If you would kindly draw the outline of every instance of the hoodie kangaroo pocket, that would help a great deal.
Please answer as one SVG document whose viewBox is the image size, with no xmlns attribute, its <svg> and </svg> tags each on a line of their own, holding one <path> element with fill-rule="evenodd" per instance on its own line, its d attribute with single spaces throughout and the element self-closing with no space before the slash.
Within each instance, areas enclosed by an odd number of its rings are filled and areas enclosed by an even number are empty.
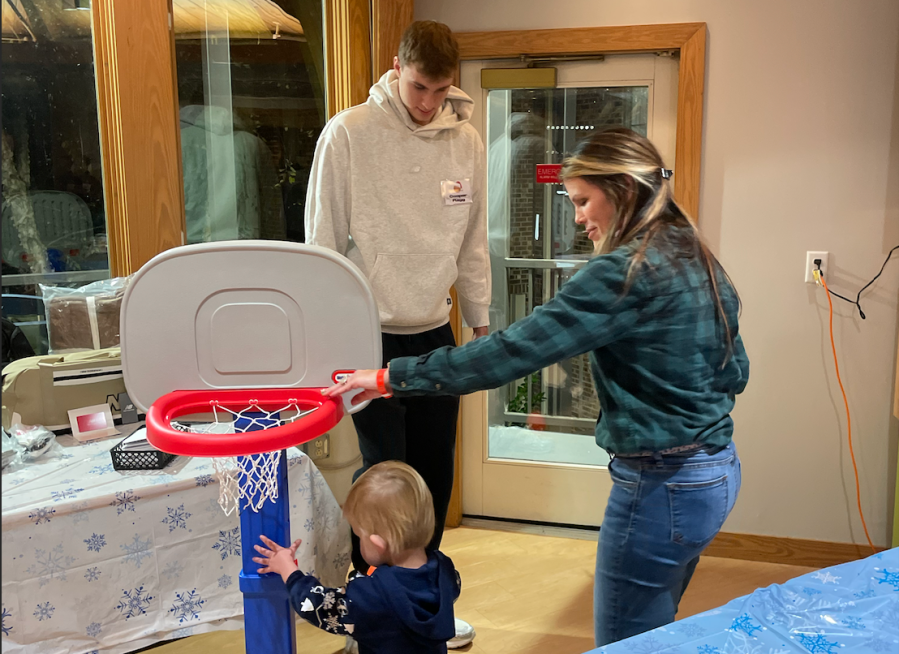
<svg viewBox="0 0 899 654">
<path fill-rule="evenodd" d="M 450 308 L 447 300 L 450 288 L 456 280 L 457 272 L 455 257 L 449 254 L 389 254 L 379 253 L 370 275 L 370 282 L 378 304 L 382 324 L 409 327 L 429 325 L 446 317 Z"/>
</svg>

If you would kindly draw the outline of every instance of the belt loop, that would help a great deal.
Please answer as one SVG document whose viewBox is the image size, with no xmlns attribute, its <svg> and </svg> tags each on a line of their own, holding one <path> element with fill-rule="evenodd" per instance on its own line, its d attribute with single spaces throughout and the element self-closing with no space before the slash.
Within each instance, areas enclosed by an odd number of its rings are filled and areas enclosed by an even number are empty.
<svg viewBox="0 0 899 654">
<path fill-rule="evenodd" d="M 654 451 L 652 454 L 653 461 L 654 461 L 656 465 L 661 465 L 663 461 L 661 453 L 658 451 Z"/>
</svg>

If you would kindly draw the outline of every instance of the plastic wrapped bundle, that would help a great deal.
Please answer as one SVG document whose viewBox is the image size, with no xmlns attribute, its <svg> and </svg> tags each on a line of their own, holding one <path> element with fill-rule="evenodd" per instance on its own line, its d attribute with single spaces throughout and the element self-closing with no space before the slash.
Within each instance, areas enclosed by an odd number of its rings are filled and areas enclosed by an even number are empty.
<svg viewBox="0 0 899 654">
<path fill-rule="evenodd" d="M 119 325 L 121 302 L 130 277 L 122 277 L 97 282 L 75 289 L 41 285 L 47 318 L 49 349 L 50 353 L 58 353 L 114 347 L 119 345 Z"/>
</svg>

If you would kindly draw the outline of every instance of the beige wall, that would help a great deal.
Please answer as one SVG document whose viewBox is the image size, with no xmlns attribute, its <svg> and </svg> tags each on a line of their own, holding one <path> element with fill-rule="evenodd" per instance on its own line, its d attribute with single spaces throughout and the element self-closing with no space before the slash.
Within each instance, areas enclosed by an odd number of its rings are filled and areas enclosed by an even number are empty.
<svg viewBox="0 0 899 654">
<path fill-rule="evenodd" d="M 827 328 L 827 304 L 823 292 L 802 283 L 806 250 L 830 251 L 833 289 L 851 296 L 876 273 L 890 247 L 899 243 L 899 0 L 741 0 L 602 0 L 416 0 L 416 18 L 438 19 L 458 31 L 525 29 L 705 21 L 709 30 L 700 223 L 707 238 L 734 279 L 744 303 L 741 328 L 751 360 L 751 381 L 735 410 L 736 439 L 743 461 L 743 490 L 726 531 L 847 542 L 866 542 L 855 503 L 855 485 L 846 439 L 845 414 L 834 374 Z M 881 279 L 862 301 L 868 320 L 861 321 L 851 305 L 836 303 L 836 342 L 853 418 L 853 438 L 861 476 L 862 503 L 871 535 L 877 545 L 886 546 L 893 506 L 899 421 L 891 415 L 896 351 L 899 257 L 895 257 Z"/>
</svg>

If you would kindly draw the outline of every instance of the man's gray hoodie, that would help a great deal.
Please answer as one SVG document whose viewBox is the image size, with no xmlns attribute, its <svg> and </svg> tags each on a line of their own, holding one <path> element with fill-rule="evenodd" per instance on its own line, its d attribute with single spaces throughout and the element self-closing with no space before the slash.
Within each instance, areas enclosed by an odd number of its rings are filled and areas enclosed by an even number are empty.
<svg viewBox="0 0 899 654">
<path fill-rule="evenodd" d="M 338 113 L 324 128 L 316 148 L 306 205 L 306 242 L 332 249 L 350 258 L 368 277 L 379 307 L 382 331 L 397 334 L 421 333 L 447 323 L 450 309 L 449 290 L 455 284 L 464 321 L 471 327 L 487 326 L 490 300 L 490 269 L 487 241 L 485 164 L 482 140 L 469 122 L 474 106 L 472 99 L 453 86 L 440 110 L 428 126 L 416 125 L 400 100 L 397 74 L 391 69 L 371 89 L 367 102 Z"/>
</svg>

